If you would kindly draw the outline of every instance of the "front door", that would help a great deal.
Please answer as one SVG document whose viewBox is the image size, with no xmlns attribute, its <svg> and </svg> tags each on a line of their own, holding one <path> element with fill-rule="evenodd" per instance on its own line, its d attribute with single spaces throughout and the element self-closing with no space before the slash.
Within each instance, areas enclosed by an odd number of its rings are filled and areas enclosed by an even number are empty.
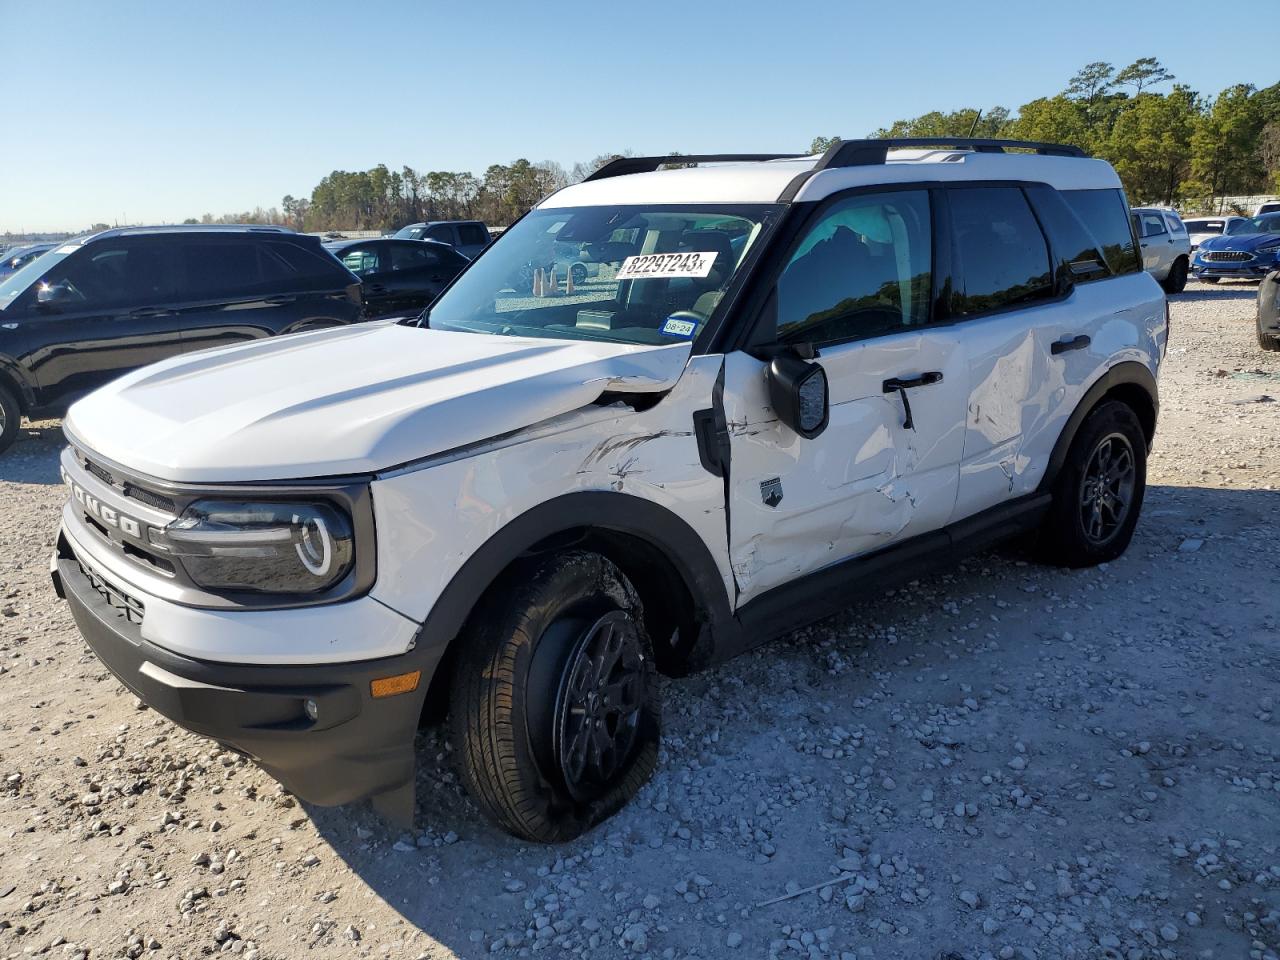
<svg viewBox="0 0 1280 960">
<path fill-rule="evenodd" d="M 1174 241 L 1163 218 L 1158 211 L 1147 211 L 1134 214 L 1138 219 L 1139 232 L 1144 269 L 1158 278 L 1164 278 L 1174 258 Z"/>
<path fill-rule="evenodd" d="M 741 604 L 805 574 L 944 525 L 954 508 L 968 387 L 965 351 L 953 328 L 931 327 L 937 288 L 932 252 L 932 206 L 928 190 L 894 190 L 838 196 L 828 203 L 797 242 L 777 280 L 764 331 L 757 335 L 756 356 L 782 344 L 815 344 L 830 387 L 830 421 L 824 433 L 805 440 L 780 423 L 769 406 L 764 360 L 743 351 L 727 355 L 723 404 L 730 433 L 730 553 Z"/>
</svg>

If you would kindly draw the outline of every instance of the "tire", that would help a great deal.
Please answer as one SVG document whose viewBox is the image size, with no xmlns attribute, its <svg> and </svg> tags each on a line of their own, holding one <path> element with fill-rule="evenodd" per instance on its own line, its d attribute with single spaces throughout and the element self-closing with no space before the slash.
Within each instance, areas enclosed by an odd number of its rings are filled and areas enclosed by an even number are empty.
<svg viewBox="0 0 1280 960">
<path fill-rule="evenodd" d="M 1103 401 L 1082 422 L 1062 468 L 1052 487 L 1053 500 L 1039 540 L 1039 553 L 1046 562 L 1069 567 L 1083 567 L 1113 560 L 1124 552 L 1133 537 L 1145 493 L 1147 446 L 1142 427 L 1132 408 L 1120 401 Z M 1124 474 L 1128 477 L 1098 486 L 1099 469 L 1108 477 Z M 1123 503 L 1123 511 L 1116 508 L 1116 503 Z"/>
<path fill-rule="evenodd" d="M 660 730 L 660 709 L 651 643 L 643 628 L 641 604 L 635 590 L 615 566 L 597 553 L 571 551 L 545 556 L 517 567 L 495 584 L 481 618 L 458 641 L 463 644 L 452 678 L 451 740 L 467 787 L 484 812 L 506 830 L 527 840 L 548 843 L 570 841 L 619 810 L 644 785 L 656 767 Z M 610 662 L 612 683 L 595 682 L 602 662 Z"/>
<path fill-rule="evenodd" d="M 1260 348 L 1265 351 L 1280 351 L 1280 339 L 1273 335 L 1265 333 L 1259 326 L 1257 333 L 1258 340 Z M 4 449 L 1 444 L 0 449 Z"/>
<path fill-rule="evenodd" d="M 21 411 L 16 398 L 6 386 L 0 384 L 0 454 L 11 446 L 18 436 L 21 420 Z"/>
<path fill-rule="evenodd" d="M 570 271 L 574 284 L 578 286 L 582 285 L 587 280 L 587 269 L 584 264 L 576 263 L 571 266 Z"/>
<path fill-rule="evenodd" d="M 1166 279 L 1161 283 L 1167 294 L 1177 294 L 1183 292 L 1187 283 L 1189 263 L 1185 257 L 1178 257 L 1174 262 Z"/>
</svg>

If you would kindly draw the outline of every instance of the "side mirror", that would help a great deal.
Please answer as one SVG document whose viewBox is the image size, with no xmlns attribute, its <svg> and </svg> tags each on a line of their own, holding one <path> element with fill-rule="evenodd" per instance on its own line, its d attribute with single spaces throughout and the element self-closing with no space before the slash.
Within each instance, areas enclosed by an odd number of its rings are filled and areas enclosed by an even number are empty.
<svg viewBox="0 0 1280 960">
<path fill-rule="evenodd" d="M 36 298 L 37 306 L 54 308 L 69 302 L 73 299 L 71 292 L 66 286 L 59 284 L 57 285 L 42 285 L 37 289 Z"/>
<path fill-rule="evenodd" d="M 804 438 L 813 439 L 825 430 L 829 421 L 829 389 L 825 371 L 819 364 L 808 362 L 792 351 L 775 355 L 768 364 L 766 377 L 770 402 L 780 421 Z"/>
</svg>

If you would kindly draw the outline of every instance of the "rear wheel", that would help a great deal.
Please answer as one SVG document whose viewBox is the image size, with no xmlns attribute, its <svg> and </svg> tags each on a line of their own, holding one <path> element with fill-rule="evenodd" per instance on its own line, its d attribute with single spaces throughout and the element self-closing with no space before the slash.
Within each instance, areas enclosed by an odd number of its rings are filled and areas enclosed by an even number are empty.
<svg viewBox="0 0 1280 960">
<path fill-rule="evenodd" d="M 1280 351 L 1280 339 L 1274 335 L 1266 333 L 1259 326 L 1257 335 L 1260 348 L 1265 351 Z"/>
<path fill-rule="evenodd" d="M 20 428 L 21 412 L 16 398 L 7 387 L 0 385 L 0 452 L 6 450 L 16 439 Z"/>
<path fill-rule="evenodd" d="M 639 598 L 615 565 L 598 554 L 576 551 L 548 556 L 515 569 L 496 586 L 484 617 L 461 641 L 464 645 L 453 675 L 451 734 L 465 783 L 484 811 L 512 834 L 542 843 L 571 840 L 615 812 L 646 782 L 655 767 L 659 743 L 660 711 L 650 642 L 644 629 Z"/>
<path fill-rule="evenodd" d="M 1047 562 L 1080 568 L 1120 557 L 1130 543 L 1140 514 L 1145 491 L 1147 446 L 1142 427 L 1131 407 L 1119 401 L 1106 401 L 1093 410 L 1081 425 L 1053 488 L 1053 500 L 1040 542 L 1040 553 Z"/>
<path fill-rule="evenodd" d="M 1161 284 L 1167 293 L 1172 294 L 1181 293 L 1185 288 L 1188 277 L 1188 260 L 1184 257 L 1179 257 L 1174 262 L 1167 277 Z"/>
</svg>

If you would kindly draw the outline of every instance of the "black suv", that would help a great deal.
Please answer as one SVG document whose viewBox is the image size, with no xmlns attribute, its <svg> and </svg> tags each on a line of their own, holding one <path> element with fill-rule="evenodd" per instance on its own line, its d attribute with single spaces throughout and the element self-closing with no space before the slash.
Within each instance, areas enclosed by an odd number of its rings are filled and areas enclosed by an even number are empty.
<svg viewBox="0 0 1280 960">
<path fill-rule="evenodd" d="M 70 240 L 0 281 L 0 452 L 14 441 L 21 417 L 58 416 L 75 400 L 127 371 L 177 354 L 263 337 L 355 322 L 361 319 L 360 280 L 325 251 L 317 238 L 274 227 L 241 226 L 118 228 Z"/>
<path fill-rule="evenodd" d="M 418 315 L 470 261 L 447 244 L 435 241 L 377 238 L 326 243 L 325 248 L 361 279 L 366 319 Z"/>
</svg>

